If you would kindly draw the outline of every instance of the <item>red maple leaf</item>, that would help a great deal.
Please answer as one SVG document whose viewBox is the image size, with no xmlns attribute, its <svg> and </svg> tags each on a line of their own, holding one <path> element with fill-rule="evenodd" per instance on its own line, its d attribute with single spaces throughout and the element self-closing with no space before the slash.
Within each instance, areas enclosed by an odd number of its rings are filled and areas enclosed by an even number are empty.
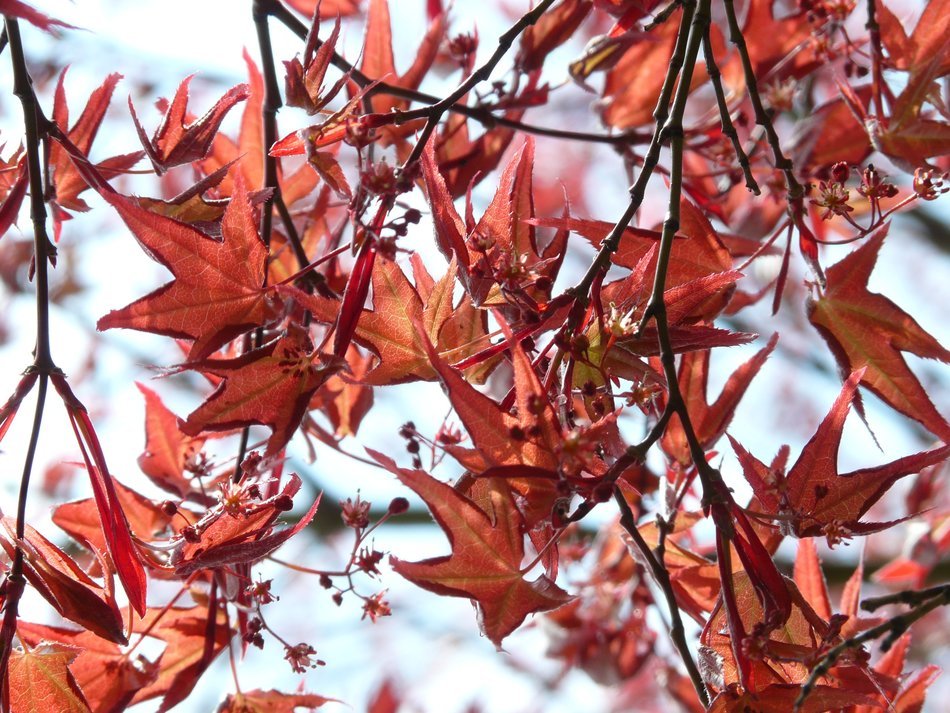
<svg viewBox="0 0 950 713">
<path fill-rule="evenodd" d="M 136 385 L 146 400 L 146 443 L 144 452 L 138 457 L 138 464 L 143 473 L 159 487 L 182 498 L 191 497 L 201 502 L 201 492 L 192 485 L 191 479 L 184 474 L 189 460 L 200 451 L 204 443 L 205 438 L 188 436 L 181 431 L 178 418 L 164 404 L 158 394 L 138 382 Z"/>
<path fill-rule="evenodd" d="M 335 699 L 307 693 L 286 693 L 275 690 L 254 690 L 239 692 L 229 695 L 217 710 L 218 713 L 295 713 L 300 709 L 313 710 L 321 707 L 327 702 L 339 702 Z"/>
<path fill-rule="evenodd" d="M 778 469 L 771 469 L 748 452 L 734 439 L 730 438 L 744 473 L 762 507 L 768 512 L 780 516 L 794 534 L 799 537 L 825 536 L 831 544 L 852 535 L 868 534 L 888 527 L 892 523 L 876 523 L 860 522 L 861 518 L 896 480 L 950 457 L 950 446 L 914 454 L 883 465 L 843 474 L 838 474 L 837 461 L 843 425 L 864 371 L 857 371 L 847 380 L 831 409 L 803 450 L 797 461 L 787 474 Z"/>
<path fill-rule="evenodd" d="M 182 81 L 172 101 L 167 104 L 165 113 L 151 140 L 147 136 L 139 121 L 130 97 L 129 108 L 141 142 L 155 169 L 161 175 L 171 167 L 202 159 L 208 154 L 219 127 L 228 111 L 236 104 L 249 96 L 249 87 L 244 83 L 231 88 L 202 118 L 186 124 L 187 118 L 188 88 L 193 74 Z"/>
<path fill-rule="evenodd" d="M 196 438 L 202 431 L 224 431 L 253 424 L 268 425 L 273 432 L 266 449 L 269 455 L 279 452 L 290 439 L 306 412 L 312 395 L 333 375 L 346 366 L 344 360 L 315 352 L 306 332 L 298 328 L 293 328 L 284 335 L 259 348 L 231 359 L 210 359 L 189 364 L 191 368 L 223 378 L 217 389 L 200 407 L 190 414 L 182 426 L 183 432 Z"/>
<path fill-rule="evenodd" d="M 525 526 L 504 481 L 497 479 L 490 497 L 490 512 L 486 512 L 464 495 L 420 470 L 401 469 L 384 454 L 369 451 L 371 456 L 393 473 L 424 500 L 451 543 L 453 554 L 410 563 L 392 556 L 391 561 L 395 571 L 419 586 L 439 594 L 470 598 L 478 605 L 480 630 L 499 648 L 503 639 L 519 627 L 529 614 L 556 608 L 573 599 L 545 575 L 529 583 L 523 570 Z"/>
<path fill-rule="evenodd" d="M 31 647 L 41 646 L 44 641 L 78 651 L 78 655 L 68 664 L 69 671 L 74 677 L 90 707 L 95 711 L 123 711 L 138 691 L 155 680 L 159 666 L 141 654 L 132 655 L 124 651 L 116 644 L 105 640 L 88 631 L 67 629 L 20 621 L 17 627 L 17 636 Z"/>
<path fill-rule="evenodd" d="M 144 209 L 129 198 L 115 194 L 104 196 L 116 209 L 147 254 L 170 270 L 176 279 L 148 295 L 101 318 L 96 326 L 101 330 L 120 327 L 195 340 L 188 357 L 193 360 L 202 359 L 227 342 L 251 328 L 264 325 L 278 316 L 280 300 L 274 288 L 265 286 L 267 249 L 258 235 L 248 197 L 242 181 L 235 182 L 235 191 L 222 219 L 222 240 L 213 239 L 191 226 Z"/>
<path fill-rule="evenodd" d="M 65 68 L 60 75 L 56 89 L 53 112 L 53 120 L 82 154 L 87 155 L 103 121 L 116 85 L 123 75 L 116 73 L 108 75 L 101 86 L 91 93 L 85 107 L 73 126 L 69 128 L 69 114 L 64 85 L 66 74 Z M 85 211 L 90 208 L 79 196 L 88 186 L 64 146 L 55 141 L 50 144 L 50 159 L 51 179 L 55 195 L 54 200 L 60 207 L 77 211 Z M 142 151 L 112 157 L 96 165 L 96 169 L 100 174 L 107 175 L 130 169 L 143 155 Z"/>
<path fill-rule="evenodd" d="M 950 352 L 920 326 L 913 318 L 884 296 L 869 291 L 867 285 L 890 224 L 886 224 L 873 233 L 864 244 L 827 270 L 827 288 L 808 304 L 808 318 L 832 349 L 842 374 L 847 375 L 857 370 L 862 370 L 861 383 L 898 411 L 919 422 L 946 441 L 950 441 L 950 425 L 936 409 L 918 379 L 909 369 L 900 352 L 904 351 L 950 363 Z"/>
<path fill-rule="evenodd" d="M 108 575 L 104 586 L 100 586 L 86 574 L 73 559 L 29 525 L 25 526 L 24 539 L 18 540 L 15 535 L 15 523 L 10 517 L 3 517 L 1 522 L 0 546 L 12 559 L 15 545 L 19 545 L 24 557 L 24 574 L 33 587 L 47 600 L 60 615 L 82 626 L 107 640 L 123 644 L 127 643 L 122 619 L 111 588 L 111 580 Z"/>
</svg>

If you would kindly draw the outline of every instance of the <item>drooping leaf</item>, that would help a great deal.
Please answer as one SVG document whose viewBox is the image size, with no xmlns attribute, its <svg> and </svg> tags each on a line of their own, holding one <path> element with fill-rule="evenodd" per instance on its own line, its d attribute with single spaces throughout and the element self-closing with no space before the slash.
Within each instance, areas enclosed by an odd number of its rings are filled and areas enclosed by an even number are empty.
<svg viewBox="0 0 950 713">
<path fill-rule="evenodd" d="M 18 541 L 15 534 L 16 524 L 10 517 L 3 517 L 0 535 L 0 545 L 11 559 L 18 544 L 24 556 L 24 573 L 30 583 L 53 607 L 60 615 L 80 625 L 99 636 L 110 641 L 123 644 L 127 643 L 123 627 L 123 621 L 108 580 L 105 587 L 99 585 L 81 569 L 73 559 L 29 525 L 25 526 L 24 538 Z"/>
<path fill-rule="evenodd" d="M 250 329 L 273 320 L 279 313 L 279 299 L 275 290 L 264 286 L 267 250 L 257 233 L 248 197 L 242 182 L 237 180 L 234 194 L 222 219 L 222 240 L 215 240 L 188 225 L 141 208 L 132 199 L 115 194 L 105 197 L 116 209 L 147 254 L 170 270 L 176 279 L 126 307 L 111 312 L 99 320 L 97 327 L 101 330 L 120 327 L 194 340 L 188 358 L 194 360 L 202 359 L 231 339 Z"/>
<path fill-rule="evenodd" d="M 130 535 L 128 522 L 123 510 L 98 437 L 85 406 L 73 393 L 63 374 L 50 374 L 50 380 L 63 402 L 88 474 L 100 520 L 105 547 L 133 607 L 139 614 L 143 614 L 146 608 L 147 580 L 143 564 Z"/>
<path fill-rule="evenodd" d="M 950 445 L 914 454 L 883 465 L 843 474 L 838 474 L 837 461 L 843 425 L 864 372 L 858 371 L 849 377 L 831 409 L 803 450 L 797 461 L 787 474 L 768 467 L 748 452 L 734 439 L 730 438 L 744 473 L 757 498 L 767 512 L 781 516 L 787 527 L 799 537 L 825 536 L 832 545 L 849 536 L 871 533 L 887 527 L 888 523 L 860 522 L 861 518 L 896 480 L 950 457 Z"/>
<path fill-rule="evenodd" d="M 425 501 L 434 517 L 449 539 L 453 554 L 410 563 L 394 557 L 390 559 L 396 572 L 419 586 L 444 595 L 466 597 L 478 603 L 480 629 L 499 648 L 504 638 L 517 629 L 529 614 L 555 609 L 572 598 L 545 575 L 529 583 L 521 570 L 524 556 L 524 525 L 506 486 L 500 486 L 491 492 L 491 512 L 485 512 L 459 492 L 419 470 L 401 469 L 385 455 L 371 451 L 371 455 Z"/>
<path fill-rule="evenodd" d="M 827 270 L 827 287 L 819 297 L 810 301 L 807 308 L 809 320 L 829 345 L 844 376 L 862 369 L 861 383 L 898 411 L 919 422 L 945 441 L 950 441 L 950 425 L 936 409 L 917 377 L 909 369 L 901 352 L 910 352 L 922 357 L 950 363 L 950 352 L 920 326 L 913 318 L 884 296 L 869 291 L 867 285 L 890 224 L 885 224 L 871 235 L 864 244 Z"/>
</svg>

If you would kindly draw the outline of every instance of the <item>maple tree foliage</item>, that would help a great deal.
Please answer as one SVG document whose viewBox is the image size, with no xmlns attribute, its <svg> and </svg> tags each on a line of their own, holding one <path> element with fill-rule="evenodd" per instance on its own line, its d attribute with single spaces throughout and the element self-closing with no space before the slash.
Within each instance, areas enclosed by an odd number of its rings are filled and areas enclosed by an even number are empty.
<svg viewBox="0 0 950 713">
<path fill-rule="evenodd" d="M 436 595 L 471 600 L 476 628 L 501 655 L 520 629 L 537 624 L 560 671 L 580 670 L 607 690 L 613 710 L 819 711 L 921 711 L 940 666 L 912 658 L 915 622 L 945 618 L 950 527 L 946 374 L 905 356 L 950 364 L 950 351 L 901 302 L 886 263 L 908 247 L 910 214 L 947 226 L 922 208 L 950 192 L 950 3 L 946 0 L 552 0 L 498 4 L 510 28 L 494 38 L 480 33 L 464 4 L 381 0 L 257 0 L 241 5 L 260 45 L 232 60 L 247 80 L 200 97 L 194 74 L 172 78 L 170 99 L 122 66 L 96 80 L 84 104 L 69 87 L 80 68 L 31 58 L 31 37 L 64 43 L 77 27 L 18 0 L 1 0 L 0 58 L 11 67 L 3 108 L 23 129 L 0 144 L 0 277 L 11 298 L 35 301 L 34 356 L 0 410 L 1 440 L 25 403 L 35 403 L 16 498 L 0 505 L 0 710 L 120 711 L 150 700 L 162 712 L 184 703 L 225 658 L 236 682 L 219 696 L 220 711 L 291 711 L 337 705 L 317 674 L 286 690 L 241 687 L 242 660 L 257 648 L 297 675 L 332 664 L 335 652 L 279 621 L 288 603 L 275 567 L 308 581 L 308 609 L 356 602 L 362 614 L 345 627 L 381 627 L 402 613 L 387 591 L 401 577 L 429 604 Z M 120 329 L 164 336 L 176 356 L 149 366 L 164 378 L 136 385 L 143 402 L 145 437 L 136 473 L 110 471 L 111 433 L 97 433 L 86 374 L 60 370 L 51 309 L 87 290 L 71 266 L 107 223 L 172 276 L 150 290 L 119 264 L 93 266 L 95 281 L 135 284 L 136 298 L 89 317 L 107 342 Z M 404 492 L 380 510 L 356 491 L 337 503 L 310 488 L 300 458 L 330 455 L 378 473 Z M 828 549 L 912 536 L 903 554 L 834 580 Z M 51 465 L 39 486 L 44 409 L 61 401 L 80 456 Z M 805 356 L 839 395 L 798 413 L 770 462 L 767 430 L 810 397 Z M 379 543 L 402 522 L 429 522 L 433 556 L 417 559 Z M 418 709 L 386 671 L 365 682 L 367 711 Z M 366 435 L 397 384 L 409 395 L 409 416 Z M 308 538 L 349 539 L 342 566 L 325 546 L 283 552 Z M 880 440 L 851 471 L 840 453 Z M 105 134 L 129 138 L 122 152 L 102 159 Z M 444 404 L 422 403 L 421 381 L 441 386 Z M 320 475 L 320 484 L 355 489 L 345 473 Z M 51 524 L 36 513 L 40 487 L 52 500 Z M 892 429 L 918 445 L 894 452 Z M 90 490 L 71 482 L 72 471 L 85 471 Z M 171 409 L 186 393 L 191 413 Z M 550 698 L 567 683 L 545 681 Z M 296 43 L 272 43 L 277 28 Z"/>
</svg>

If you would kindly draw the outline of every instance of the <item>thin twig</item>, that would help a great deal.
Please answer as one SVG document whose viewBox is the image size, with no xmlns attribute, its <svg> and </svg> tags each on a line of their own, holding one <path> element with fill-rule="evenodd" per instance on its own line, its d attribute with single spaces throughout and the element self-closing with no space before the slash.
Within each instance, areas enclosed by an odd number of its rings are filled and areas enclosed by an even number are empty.
<svg viewBox="0 0 950 713">
<path fill-rule="evenodd" d="M 411 152 L 402 165 L 402 171 L 413 166 L 421 156 L 426 143 L 445 113 L 460 102 L 475 86 L 483 81 L 487 81 L 500 61 L 510 50 L 514 40 L 524 32 L 528 27 L 533 26 L 556 0 L 543 0 L 538 5 L 525 14 L 498 38 L 497 46 L 492 55 L 463 81 L 448 95 L 428 107 L 405 113 L 408 121 L 414 118 L 425 118 L 426 122 L 421 131 Z"/>
<path fill-rule="evenodd" d="M 876 17 L 876 0 L 867 0 L 867 13 L 868 17 L 866 27 L 868 31 L 871 50 L 872 72 L 872 82 L 871 87 L 873 102 L 878 120 L 882 120 L 885 115 L 882 92 L 883 83 L 882 64 L 882 58 L 883 54 L 879 24 Z"/>
<path fill-rule="evenodd" d="M 448 112 L 463 115 L 478 122 L 487 128 L 502 127 L 534 135 L 577 142 L 598 143 L 616 146 L 627 146 L 645 142 L 648 137 L 634 130 L 613 134 L 599 134 L 538 126 L 497 115 L 488 108 L 457 103 L 448 108 Z M 330 62 L 339 70 L 350 75 L 351 79 L 361 88 L 366 90 L 366 98 L 379 94 L 433 106 L 440 101 L 439 97 L 428 93 L 399 86 L 367 76 L 334 51 Z M 287 27 L 290 31 L 301 39 L 307 38 L 307 26 L 277 0 L 261 0 L 268 13 Z M 318 39 L 317 48 L 322 43 Z"/>
<path fill-rule="evenodd" d="M 5 35 L 8 40 L 14 77 L 14 92 L 22 106 L 30 190 L 30 210 L 34 236 L 34 280 L 36 287 L 36 342 L 33 365 L 27 370 L 37 375 L 38 386 L 37 401 L 18 494 L 15 553 L 5 584 L 7 590 L 4 605 L 4 615 L 0 635 L 0 673 L 4 682 L 16 624 L 19 600 L 25 586 L 23 573 L 24 559 L 21 543 L 25 536 L 26 514 L 29 487 L 45 405 L 49 375 L 59 371 L 52 359 L 50 348 L 48 267 L 57 252 L 50 241 L 46 229 L 47 212 L 44 201 L 43 182 L 40 159 L 40 132 L 36 100 L 26 62 L 17 19 L 8 16 L 5 21 Z M 28 374 L 23 383 L 28 391 L 33 385 Z M 18 395 L 21 400 L 25 393 Z"/>
<path fill-rule="evenodd" d="M 692 657 L 685 635 L 685 630 L 676 599 L 669 573 L 663 562 L 658 560 L 638 530 L 631 510 L 619 488 L 614 488 L 614 497 L 621 512 L 620 523 L 642 554 L 657 585 L 663 593 L 670 613 L 670 636 L 686 668 L 690 679 L 703 706 L 709 706 L 709 697 L 701 675 Z"/>
<path fill-rule="evenodd" d="M 707 24 L 706 30 L 703 36 L 703 49 L 708 75 L 714 89 L 722 125 L 722 133 L 730 139 L 748 189 L 755 195 L 760 195 L 761 191 L 751 171 L 749 158 L 743 149 L 739 140 L 738 134 L 732 121 L 722 84 L 720 71 L 715 59 L 711 40 L 710 31 L 711 24 Z"/>
<path fill-rule="evenodd" d="M 886 636 L 881 645 L 882 651 L 886 651 L 908 630 L 911 625 L 938 607 L 950 605 L 950 585 L 943 585 L 927 591 L 936 593 L 903 614 L 891 618 L 879 625 L 868 630 L 857 636 L 845 640 L 829 650 L 812 671 L 795 702 L 793 710 L 798 711 L 811 693 L 820 677 L 826 675 L 836 662 L 846 651 L 859 648 L 863 644 Z"/>
</svg>

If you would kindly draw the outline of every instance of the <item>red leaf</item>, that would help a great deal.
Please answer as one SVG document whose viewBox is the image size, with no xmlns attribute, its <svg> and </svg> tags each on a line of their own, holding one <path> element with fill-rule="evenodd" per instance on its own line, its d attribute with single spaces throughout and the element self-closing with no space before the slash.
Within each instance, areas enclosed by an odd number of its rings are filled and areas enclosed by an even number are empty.
<svg viewBox="0 0 950 713">
<path fill-rule="evenodd" d="M 261 690 L 253 690 L 229 695 L 217 710 L 217 713 L 295 713 L 301 708 L 311 710 L 321 707 L 328 702 L 340 702 L 334 699 L 307 693 L 285 693 L 274 690 L 265 691 Z"/>
<path fill-rule="evenodd" d="M 130 536 L 128 523 L 121 505 L 99 441 L 85 407 L 75 396 L 62 374 L 52 374 L 50 379 L 62 399 L 83 457 L 90 480 L 96 505 L 99 512 L 106 547 L 132 606 L 140 615 L 146 610 L 146 596 L 147 582 L 144 568 Z"/>
<path fill-rule="evenodd" d="M 871 234 L 866 243 L 827 270 L 827 287 L 822 296 L 808 303 L 808 318 L 831 348 L 843 375 L 862 370 L 861 383 L 895 409 L 922 424 L 945 441 L 950 441 L 950 425 L 936 409 L 918 379 L 909 369 L 900 352 L 904 351 L 950 363 L 950 352 L 922 328 L 913 318 L 884 296 L 868 291 L 867 285 L 888 229 L 886 224 Z"/>
<path fill-rule="evenodd" d="M 359 12 L 360 0 L 286 0 L 286 4 L 292 7 L 299 12 L 309 17 L 313 16 L 315 12 L 319 9 L 319 14 L 321 18 L 333 18 L 337 16 L 348 16 Z"/>
<path fill-rule="evenodd" d="M 44 642 L 50 642 L 77 650 L 79 655 L 68 665 L 71 672 L 93 711 L 120 711 L 126 708 L 138 690 L 154 682 L 158 672 L 158 665 L 139 654 L 132 656 L 113 643 L 108 642 L 87 631 L 65 629 L 20 621 L 17 627 L 17 635 L 31 647 L 38 647 Z"/>
<path fill-rule="evenodd" d="M 147 137 L 144 129 L 140 124 L 130 97 L 129 108 L 142 144 L 156 171 L 161 175 L 171 167 L 203 159 L 211 151 L 211 145 L 226 114 L 235 104 L 248 98 L 250 90 L 247 84 L 237 85 L 231 89 L 201 118 L 186 124 L 187 116 L 188 88 L 193 75 L 184 78 L 150 141 Z"/>
<path fill-rule="evenodd" d="M 211 607 L 214 619 L 209 618 L 209 607 L 177 608 L 150 610 L 137 627 L 138 631 L 167 642 L 159 662 L 159 673 L 155 682 L 139 690 L 133 701 L 133 705 L 159 696 L 165 696 L 158 710 L 163 713 L 188 697 L 198 680 L 212 662 L 226 647 L 233 634 L 225 609 L 217 607 L 216 598 L 212 597 Z"/>
<path fill-rule="evenodd" d="M 42 646 L 12 651 L 5 676 L 4 693 L 9 696 L 3 707 L 11 713 L 38 713 L 49 711 L 60 713 L 91 713 L 91 709 L 68 666 L 77 656 L 77 651 L 69 647 Z"/>
<path fill-rule="evenodd" d="M 64 552 L 30 526 L 26 525 L 23 539 L 19 544 L 24 556 L 24 573 L 28 580 L 60 615 L 84 627 L 98 636 L 117 643 L 126 644 L 127 640 L 123 628 L 123 622 L 108 581 L 105 588 L 95 582 Z M 0 537 L 0 545 L 12 559 L 17 542 L 15 521 L 8 517 L 3 517 L 2 522 L 4 536 Z"/>
<path fill-rule="evenodd" d="M 811 537 L 798 540 L 798 548 L 794 568 L 794 580 L 805 599 L 824 620 L 829 621 L 833 613 L 830 602 L 827 586 L 814 541 Z"/>
<path fill-rule="evenodd" d="M 5 15 L 14 18 L 21 18 L 42 29 L 52 34 L 54 33 L 53 27 L 59 27 L 73 29 L 77 29 L 76 27 L 56 19 L 50 17 L 36 10 L 20 0 L 0 0 L 0 15 Z"/>
<path fill-rule="evenodd" d="M 99 320 L 97 329 L 130 328 L 175 337 L 195 340 L 188 357 L 192 360 L 202 359 L 227 342 L 251 328 L 268 323 L 279 315 L 279 300 L 273 288 L 263 287 L 266 267 L 267 249 L 258 235 L 248 197 L 242 181 L 237 180 L 235 191 L 222 220 L 223 240 L 215 240 L 188 225 L 141 208 L 131 199 L 116 194 L 104 196 L 116 209 L 147 254 L 170 270 L 175 280 L 119 310 L 113 311 Z"/>
<path fill-rule="evenodd" d="M 273 431 L 267 449 L 268 456 L 279 452 L 290 439 L 303 418 L 313 393 L 346 364 L 343 360 L 315 352 L 308 336 L 300 329 L 293 330 L 260 348 L 233 359 L 210 359 L 193 363 L 190 367 L 224 379 L 215 392 L 197 409 L 189 415 L 181 430 L 195 438 L 203 431 L 224 431 L 253 424 L 268 425 Z"/>
<path fill-rule="evenodd" d="M 477 603 L 480 629 L 499 649 L 503 639 L 519 627 L 529 614 L 554 609 L 573 599 L 545 575 L 531 582 L 526 581 L 521 570 L 524 557 L 524 524 L 505 485 L 491 491 L 491 512 L 485 512 L 459 492 L 419 470 L 402 469 L 383 454 L 369 450 L 370 455 L 392 472 L 426 502 L 433 516 L 449 538 L 453 554 L 410 563 L 392 556 L 391 561 L 395 571 L 419 586 L 442 595 L 468 597 Z"/>
<path fill-rule="evenodd" d="M 432 283 L 423 300 L 419 283 L 433 280 L 419 260 L 413 261 L 417 287 L 413 286 L 397 263 L 383 259 L 375 265 L 372 274 L 373 310 L 363 310 L 358 314 L 353 339 L 373 352 L 379 358 L 375 368 L 361 379 L 362 383 L 374 385 L 394 384 L 417 380 L 434 380 L 436 376 L 416 325 L 424 322 L 427 336 L 444 358 L 455 361 L 466 357 L 488 343 L 484 317 L 472 307 L 470 299 L 465 295 L 454 309 L 452 290 L 457 272 L 453 262 L 444 276 L 436 283 Z M 339 302 L 316 296 L 300 296 L 299 303 L 310 311 L 317 321 L 331 323 L 343 312 Z"/>
<path fill-rule="evenodd" d="M 146 416 L 145 420 L 146 436 L 145 451 L 138 457 L 138 463 L 143 473 L 159 487 L 183 499 L 201 493 L 196 493 L 190 478 L 185 476 L 185 469 L 188 459 L 198 453 L 203 445 L 205 439 L 189 437 L 179 429 L 179 419 L 163 403 L 158 394 L 138 382 L 136 385 L 146 400 Z"/>
<path fill-rule="evenodd" d="M 108 75 L 101 86 L 92 92 L 82 113 L 71 129 L 68 126 L 69 115 L 64 86 L 66 72 L 65 68 L 60 75 L 56 90 L 53 113 L 53 120 L 82 154 L 87 155 L 103 121 L 117 83 L 123 76 L 117 73 Z M 75 166 L 73 159 L 60 143 L 53 141 L 50 146 L 50 168 L 56 203 L 63 208 L 78 211 L 85 211 L 90 208 L 79 196 L 89 185 Z M 121 171 L 132 167 L 143 156 L 142 151 L 114 157 L 96 166 L 100 173 Z"/>
<path fill-rule="evenodd" d="M 843 425 L 863 372 L 858 371 L 848 379 L 831 409 L 803 450 L 796 463 L 787 474 L 775 472 L 759 461 L 734 440 L 730 438 L 745 475 L 758 499 L 766 511 L 780 515 L 798 537 L 826 536 L 831 544 L 855 534 L 865 534 L 883 529 L 889 524 L 859 522 L 861 518 L 896 480 L 950 457 L 950 446 L 914 454 L 883 465 L 838 475 L 837 459 Z"/>
<path fill-rule="evenodd" d="M 306 514 L 293 526 L 274 531 L 273 527 L 276 520 L 287 508 L 300 486 L 299 476 L 293 475 L 281 492 L 263 501 L 256 501 L 249 498 L 243 506 L 234 508 L 222 507 L 210 511 L 195 526 L 198 541 L 182 540 L 180 547 L 173 554 L 171 562 L 179 576 L 185 576 L 200 570 L 254 563 L 271 554 L 310 523 L 315 515 L 321 498 L 317 497 Z"/>
<path fill-rule="evenodd" d="M 679 368 L 679 385 L 695 432 L 702 446 L 707 449 L 715 445 L 725 432 L 733 418 L 737 407 L 747 388 L 777 344 L 776 333 L 764 348 L 741 366 L 730 376 L 718 398 L 710 406 L 706 400 L 710 350 L 688 352 L 683 355 Z M 684 432 L 678 415 L 673 415 L 661 441 L 665 451 L 684 465 L 689 465 L 692 461 Z"/>
<path fill-rule="evenodd" d="M 95 498 L 63 503 L 57 506 L 53 513 L 53 522 L 83 546 L 99 554 L 107 552 L 108 546 L 103 531 Z M 163 512 L 159 504 L 116 481 L 114 482 L 117 500 L 128 522 L 131 533 L 140 540 L 149 541 L 172 525 L 171 517 Z"/>
<path fill-rule="evenodd" d="M 347 282 L 335 327 L 333 349 L 336 356 L 340 357 L 345 355 L 352 339 L 368 293 L 372 277 L 373 267 L 377 253 L 375 241 L 364 235 L 364 241 L 360 247 L 354 266 Z"/>
</svg>

